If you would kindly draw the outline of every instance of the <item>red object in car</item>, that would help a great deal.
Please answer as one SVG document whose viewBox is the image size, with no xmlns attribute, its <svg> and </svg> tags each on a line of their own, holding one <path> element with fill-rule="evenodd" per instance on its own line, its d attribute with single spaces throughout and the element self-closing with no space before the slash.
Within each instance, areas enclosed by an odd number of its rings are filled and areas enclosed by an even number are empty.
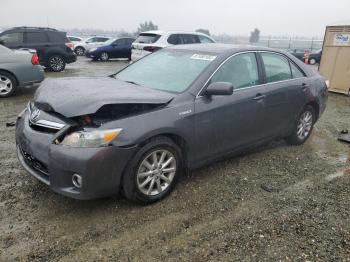
<svg viewBox="0 0 350 262">
<path fill-rule="evenodd" d="M 31 60 L 31 63 L 34 65 L 39 65 L 39 59 L 37 55 L 37 53 L 33 53 Z"/>
</svg>

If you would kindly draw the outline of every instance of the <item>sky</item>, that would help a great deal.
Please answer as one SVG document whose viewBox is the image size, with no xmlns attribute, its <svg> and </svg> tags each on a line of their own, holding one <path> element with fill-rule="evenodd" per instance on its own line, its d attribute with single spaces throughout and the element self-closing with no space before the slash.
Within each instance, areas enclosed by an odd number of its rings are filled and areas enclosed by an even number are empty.
<svg viewBox="0 0 350 262">
<path fill-rule="evenodd" d="M 135 32 L 140 22 L 151 20 L 162 30 L 179 30 L 192 31 L 200 28 L 209 29 L 211 34 L 248 35 L 254 28 L 258 28 L 264 36 L 303 36 L 308 37 L 323 36 L 326 25 L 350 23 L 350 0 L 230 0 L 143 0 L 99 0 L 95 1 L 79 0 L 0 0 L 0 27 L 27 26 L 48 26 L 61 29 L 86 28 L 108 30 L 123 30 Z"/>
</svg>

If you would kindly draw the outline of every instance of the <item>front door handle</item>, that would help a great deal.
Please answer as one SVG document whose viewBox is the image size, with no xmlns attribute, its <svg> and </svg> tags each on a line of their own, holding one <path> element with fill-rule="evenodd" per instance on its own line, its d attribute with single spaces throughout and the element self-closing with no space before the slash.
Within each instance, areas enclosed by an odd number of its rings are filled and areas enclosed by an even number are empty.
<svg viewBox="0 0 350 262">
<path fill-rule="evenodd" d="M 254 100 L 261 100 L 265 98 L 266 96 L 262 94 L 258 93 L 253 99 Z"/>
<path fill-rule="evenodd" d="M 302 91 L 306 91 L 306 90 L 309 86 L 309 85 L 305 83 L 304 82 L 301 86 Z"/>
</svg>

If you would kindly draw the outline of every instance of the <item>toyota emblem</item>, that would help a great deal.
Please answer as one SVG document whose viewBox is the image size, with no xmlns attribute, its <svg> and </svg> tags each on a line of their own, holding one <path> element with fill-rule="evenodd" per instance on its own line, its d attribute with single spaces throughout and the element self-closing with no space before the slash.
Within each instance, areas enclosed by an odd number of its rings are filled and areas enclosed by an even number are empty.
<svg viewBox="0 0 350 262">
<path fill-rule="evenodd" d="M 37 108 L 33 110 L 31 114 L 31 119 L 32 121 L 36 121 L 38 118 L 40 114 L 40 110 Z"/>
</svg>

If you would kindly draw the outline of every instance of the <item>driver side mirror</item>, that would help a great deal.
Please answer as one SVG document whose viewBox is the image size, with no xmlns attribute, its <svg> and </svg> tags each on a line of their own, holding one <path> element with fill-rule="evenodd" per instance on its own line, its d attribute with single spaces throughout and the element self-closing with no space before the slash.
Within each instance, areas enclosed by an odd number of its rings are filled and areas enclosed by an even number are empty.
<svg viewBox="0 0 350 262">
<path fill-rule="evenodd" d="M 211 83 L 206 89 L 204 94 L 209 96 L 214 95 L 232 95 L 234 87 L 233 87 L 232 83 L 226 82 L 213 82 L 215 83 Z"/>
</svg>

